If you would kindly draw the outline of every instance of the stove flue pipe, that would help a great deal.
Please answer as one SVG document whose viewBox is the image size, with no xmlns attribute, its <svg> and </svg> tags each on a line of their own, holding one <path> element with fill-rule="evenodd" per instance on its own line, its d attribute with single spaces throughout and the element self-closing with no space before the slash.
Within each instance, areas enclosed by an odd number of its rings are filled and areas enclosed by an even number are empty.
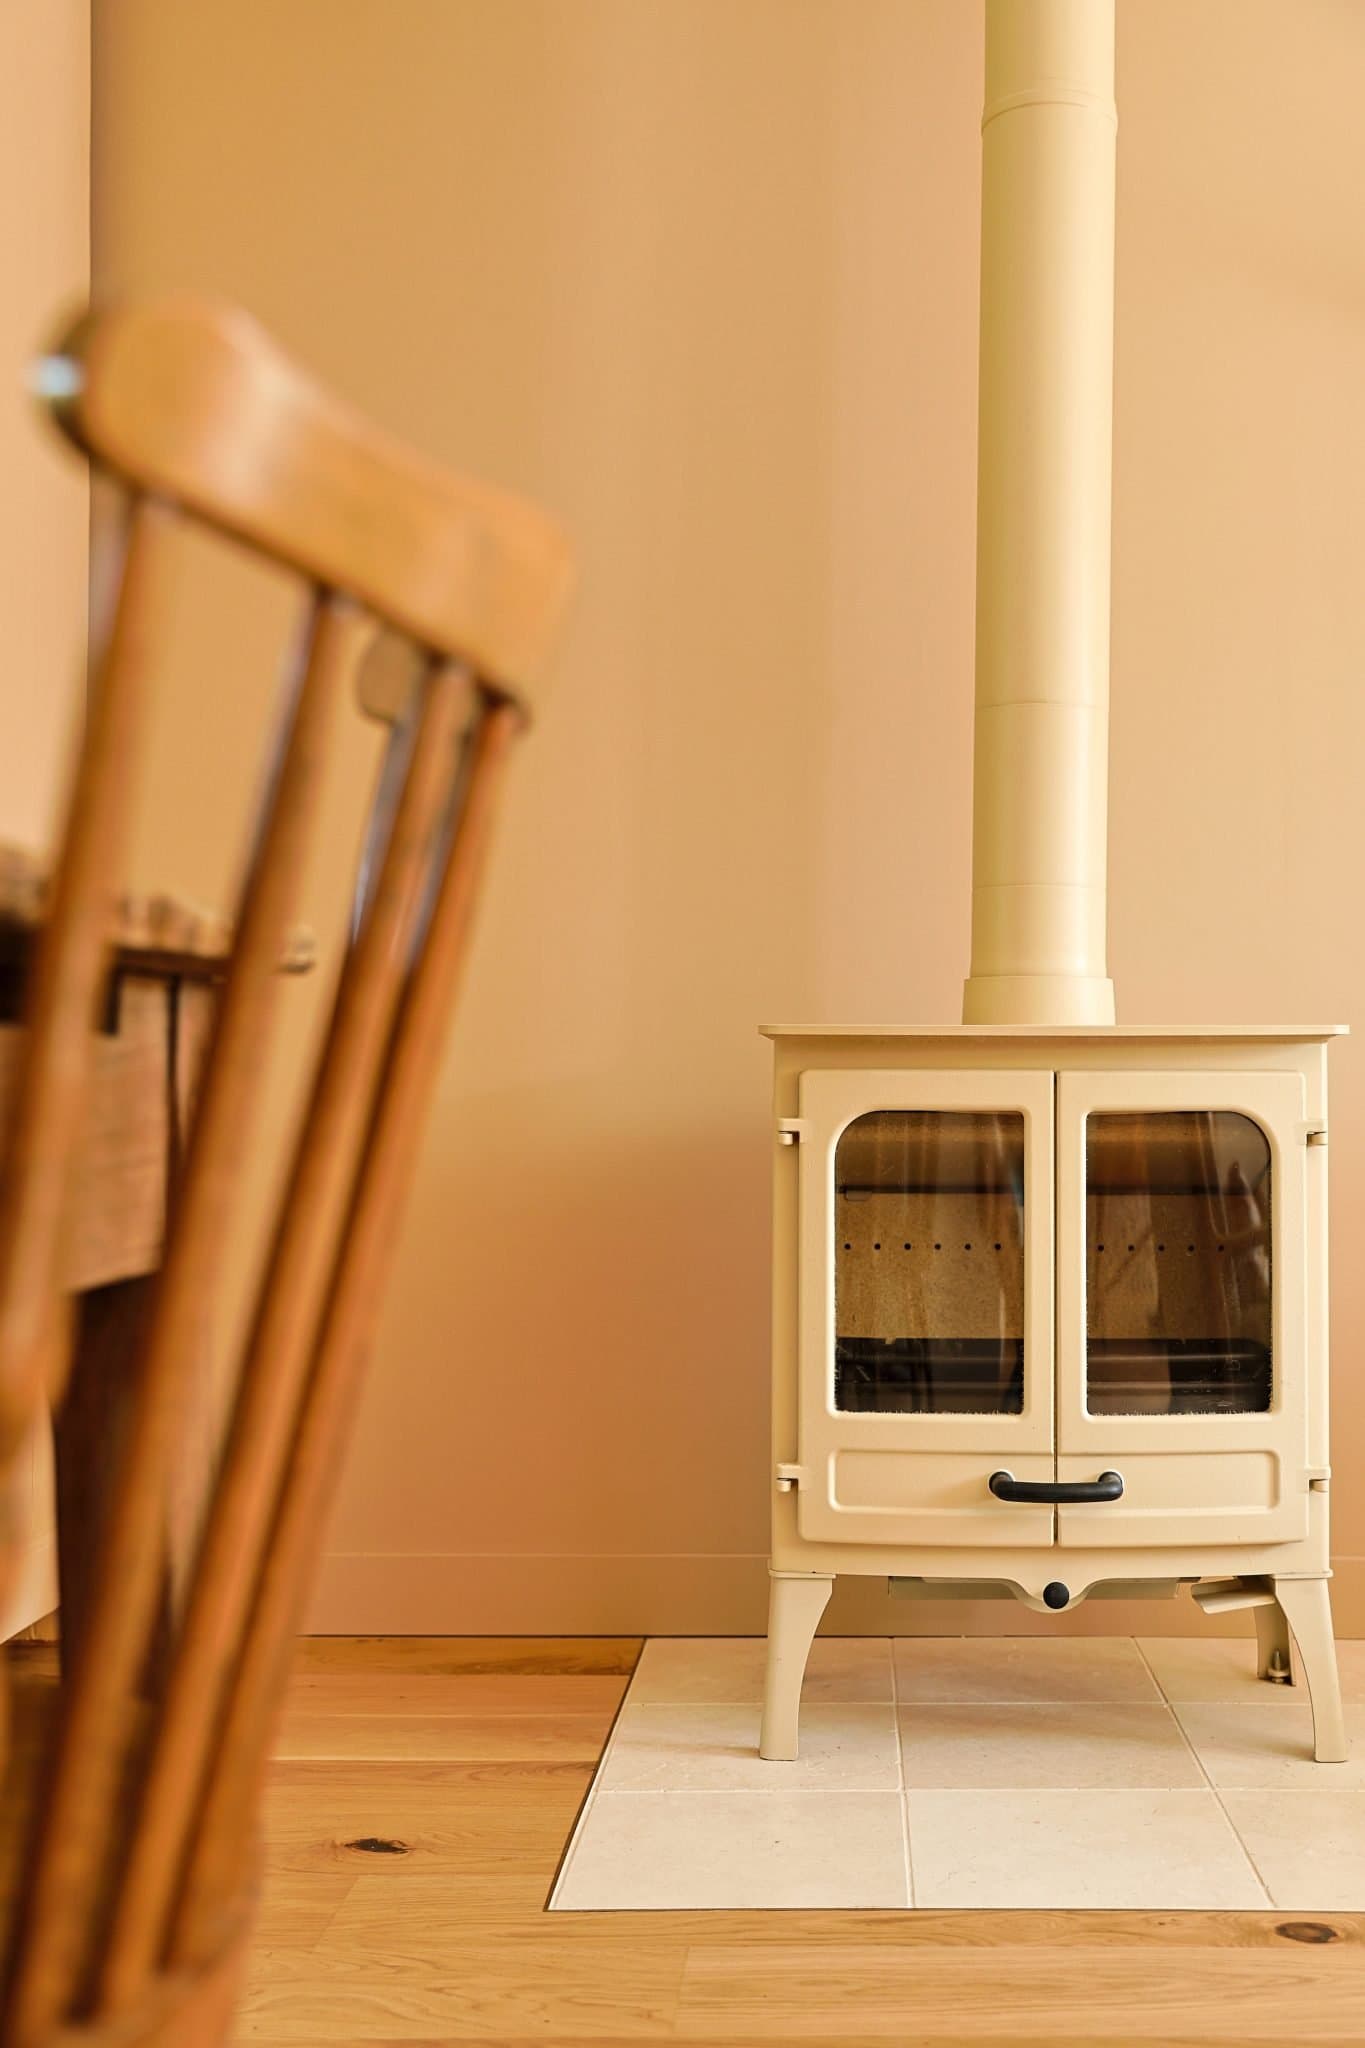
<svg viewBox="0 0 1365 2048">
<path fill-rule="evenodd" d="M 1114 997 L 1105 959 L 1115 137 L 1113 0 L 986 0 L 986 81 L 983 144 L 972 957 L 964 994 L 964 1022 L 1057 1025 L 1113 1023 Z"/>
</svg>

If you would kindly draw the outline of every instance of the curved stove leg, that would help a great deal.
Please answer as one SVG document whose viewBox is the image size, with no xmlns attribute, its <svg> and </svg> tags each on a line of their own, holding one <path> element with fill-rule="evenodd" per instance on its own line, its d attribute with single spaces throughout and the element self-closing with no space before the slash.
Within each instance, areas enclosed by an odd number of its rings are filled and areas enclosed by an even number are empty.
<svg viewBox="0 0 1365 2048">
<path fill-rule="evenodd" d="M 759 1753 L 766 1760 L 795 1760 L 798 1754 L 800 1695 L 811 1643 L 832 1590 L 833 1576 L 772 1573 L 770 1577 L 770 1598 L 765 1689 Z"/>
<path fill-rule="evenodd" d="M 1328 1578 L 1275 1578 L 1274 1589 L 1297 1647 L 1313 1711 L 1315 1755 L 1319 1762 L 1341 1762 L 1347 1759 L 1347 1746 L 1332 1625 Z"/>
</svg>

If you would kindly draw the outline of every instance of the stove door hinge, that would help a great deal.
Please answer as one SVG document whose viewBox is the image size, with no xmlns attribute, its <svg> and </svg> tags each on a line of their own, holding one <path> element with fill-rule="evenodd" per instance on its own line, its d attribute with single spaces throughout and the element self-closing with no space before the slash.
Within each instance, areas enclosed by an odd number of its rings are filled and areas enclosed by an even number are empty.
<svg viewBox="0 0 1365 2048">
<path fill-rule="evenodd" d="M 797 1464 L 779 1462 L 776 1466 L 776 1485 L 778 1491 L 789 1492 L 799 1487 L 805 1476 L 805 1469 Z"/>
<path fill-rule="evenodd" d="M 1307 1123 L 1302 1126 L 1303 1140 L 1306 1145 L 1312 1147 L 1325 1147 L 1328 1142 L 1328 1131 L 1326 1125 L 1319 1123 Z"/>
<path fill-rule="evenodd" d="M 1329 1492 L 1330 1466 L 1306 1467 L 1304 1475 L 1308 1491 Z"/>
<path fill-rule="evenodd" d="M 807 1133 L 809 1123 L 803 1118 L 782 1118 L 777 1121 L 778 1143 L 785 1146 L 797 1145 Z"/>
</svg>

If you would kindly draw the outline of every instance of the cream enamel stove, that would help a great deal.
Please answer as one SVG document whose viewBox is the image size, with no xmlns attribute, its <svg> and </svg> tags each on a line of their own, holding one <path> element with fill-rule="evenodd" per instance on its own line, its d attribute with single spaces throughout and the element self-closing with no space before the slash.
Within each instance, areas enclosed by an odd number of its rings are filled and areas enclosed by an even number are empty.
<svg viewBox="0 0 1365 2048">
<path fill-rule="evenodd" d="M 770 1759 L 797 1755 L 800 1680 L 836 1574 L 876 1575 L 923 1594 L 1011 1593 L 1038 1611 L 1065 1611 L 1095 1592 L 1142 1597 L 1190 1580 L 1203 1609 L 1254 1608 L 1261 1676 L 1289 1679 L 1291 1630 L 1312 1701 L 1317 1759 L 1345 1757 L 1328 1584 L 1326 1029 L 1121 1030 L 1104 961 L 1114 136 L 1112 5 L 1103 0 L 986 0 L 973 952 L 961 1028 L 907 1031 L 775 1030 L 774 1489 L 768 1672 L 761 1750 Z"/>
<path fill-rule="evenodd" d="M 1002 1581 L 1032 1608 L 1067 1610 L 1095 1590 L 1141 1596 L 1190 1578 L 1204 1607 L 1255 1606 L 1262 1675 L 1288 1675 L 1291 1627 L 1312 1697 L 1319 1760 L 1344 1757 L 1328 1591 L 1325 1050 L 1321 1032 L 1142 1033 L 977 1026 L 946 1033 L 775 1032 L 778 1139 L 774 1332 L 775 1501 L 764 1756 L 795 1756 L 799 1689 L 811 1639 L 838 1572 L 873 1574 L 960 1596 Z"/>
</svg>

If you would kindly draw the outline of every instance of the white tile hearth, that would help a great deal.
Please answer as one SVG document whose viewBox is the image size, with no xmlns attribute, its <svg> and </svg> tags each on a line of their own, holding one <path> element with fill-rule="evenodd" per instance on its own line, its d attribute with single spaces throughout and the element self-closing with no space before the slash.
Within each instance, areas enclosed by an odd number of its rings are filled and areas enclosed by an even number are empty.
<svg viewBox="0 0 1365 2048">
<path fill-rule="evenodd" d="M 1170 1707 L 1159 1701 L 1149 1705 L 964 1705 L 903 1708 L 899 1715 L 905 1787 L 950 1790 L 1196 1788 L 1206 1781 Z"/>
<path fill-rule="evenodd" d="M 1163 1696 L 1135 1641 L 1125 1638 L 1057 1639 L 976 1637 L 955 1639 L 901 1638 L 893 1646 L 897 1697 L 901 1703 L 993 1704 L 1110 1703 L 1160 1704 Z"/>
<path fill-rule="evenodd" d="M 1206 1789 L 1106 1790 L 1092 1798 L 1054 1787 L 1035 1791 L 915 1791 L 907 1795 L 915 1903 L 921 1907 L 1013 1908 L 1024 1904 L 1073 1909 L 1182 1910 L 1211 1907 L 1265 1909 L 1266 1893 L 1215 1794 Z M 1028 1897 L 1021 1897 L 1021 1873 L 1027 1873 Z"/>
<path fill-rule="evenodd" d="M 1327 1775 L 1333 1791 L 1365 1785 L 1365 1717 L 1359 1707 L 1346 1709 L 1350 1753 L 1347 1762 L 1319 1766 L 1312 1758 L 1312 1715 L 1307 1698 L 1295 1686 L 1287 1697 L 1281 1688 L 1264 1704 L 1181 1704 L 1175 1709 L 1183 1730 L 1211 1784 L 1220 1789 L 1301 1787 L 1322 1790 Z"/>
<path fill-rule="evenodd" d="M 700 1702 L 635 1704 L 628 1692 L 599 1775 L 603 1792 L 842 1791 L 895 1791 L 900 1783 L 895 1713 L 892 1705 L 812 1704 L 802 1711 L 800 1760 L 787 1763 L 766 1762 L 758 1756 L 759 1705 Z"/>
<path fill-rule="evenodd" d="M 1139 1638 L 1137 1646 L 1165 1697 L 1175 1704 L 1230 1701 L 1261 1705 L 1275 1693 L 1256 1677 L 1254 1660 L 1249 1656 L 1247 1644 L 1234 1638 Z M 1343 1701 L 1365 1705 L 1365 1640 L 1350 1640 L 1336 1645 Z M 1295 1697 L 1294 1688 L 1279 1688 L 1279 1692 Z M 1296 1651 L 1293 1671 L 1300 1676 Z"/>
<path fill-rule="evenodd" d="M 788 1908 L 792 1907 L 895 1908 L 907 1903 L 904 1834 L 897 1792 L 770 1792 L 602 1793 L 595 1803 L 591 1825 L 582 1833 L 557 1905 L 581 1910 L 619 1908 L 625 1895 L 635 1908 Z"/>
<path fill-rule="evenodd" d="M 697 1702 L 757 1703 L 762 1701 L 766 1646 L 763 1639 L 719 1638 L 652 1639 L 645 1644 L 630 1690 L 631 1704 Z M 893 1699 L 892 1644 L 885 1638 L 818 1638 L 812 1647 L 803 1688 L 803 1702 L 833 1701 L 857 1704 L 889 1704 Z"/>
<path fill-rule="evenodd" d="M 1311 1761 L 1311 1716 L 1302 1691 L 1256 1680 L 1252 1640 L 1075 1638 L 819 1639 L 810 1658 L 798 1762 L 766 1763 L 756 1755 L 764 1643 L 737 1639 L 655 1639 L 647 1643 L 581 1815 L 550 1903 L 553 1910 L 803 1908 L 1024 1908 L 1288 1910 L 1305 1914 L 1365 1910 L 1365 1643 L 1340 1646 L 1353 1760 L 1341 1766 Z"/>
<path fill-rule="evenodd" d="M 1306 1913 L 1359 1910 L 1365 1898 L 1365 1790 L 1295 1789 L 1226 1792 L 1221 1799 L 1277 1909 Z"/>
<path fill-rule="evenodd" d="M 1264 1703 L 1274 1690 L 1294 1695 L 1295 1687 L 1272 1688 L 1256 1675 L 1256 1662 L 1249 1643 L 1243 1639 L 1193 1638 L 1138 1639 L 1137 1646 L 1165 1698 L 1174 1704 L 1197 1703 Z"/>
</svg>

